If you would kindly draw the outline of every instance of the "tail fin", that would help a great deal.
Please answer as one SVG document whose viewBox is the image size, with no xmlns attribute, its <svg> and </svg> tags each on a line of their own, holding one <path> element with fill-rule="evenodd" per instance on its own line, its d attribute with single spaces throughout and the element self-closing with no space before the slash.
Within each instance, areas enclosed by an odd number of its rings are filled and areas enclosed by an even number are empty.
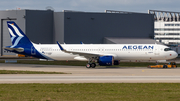
<svg viewBox="0 0 180 101">
<path fill-rule="evenodd" d="M 8 28 L 11 39 L 12 45 L 11 47 L 19 46 L 24 45 L 31 44 L 31 42 L 23 32 L 14 21 L 7 21 Z"/>
</svg>

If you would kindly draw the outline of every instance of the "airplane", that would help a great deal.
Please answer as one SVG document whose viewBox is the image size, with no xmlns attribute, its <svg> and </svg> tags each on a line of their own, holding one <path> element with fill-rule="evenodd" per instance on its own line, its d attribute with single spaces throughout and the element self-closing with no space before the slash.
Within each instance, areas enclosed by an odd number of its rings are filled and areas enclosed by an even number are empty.
<svg viewBox="0 0 180 101">
<path fill-rule="evenodd" d="M 179 55 L 178 54 L 170 48 L 164 45 L 160 44 L 60 44 L 58 41 L 57 44 L 36 44 L 30 41 L 29 39 L 24 33 L 18 26 L 15 22 L 11 21 L 7 21 L 8 28 L 12 43 L 12 46 L 7 46 L 3 49 L 19 54 L 23 54 L 24 55 L 31 56 L 42 59 L 51 60 L 73 60 L 88 61 L 87 65 L 86 63 L 86 68 L 94 68 L 97 66 L 95 65 L 106 66 L 119 65 L 119 61 L 122 60 L 166 60 L 175 58 Z"/>
</svg>

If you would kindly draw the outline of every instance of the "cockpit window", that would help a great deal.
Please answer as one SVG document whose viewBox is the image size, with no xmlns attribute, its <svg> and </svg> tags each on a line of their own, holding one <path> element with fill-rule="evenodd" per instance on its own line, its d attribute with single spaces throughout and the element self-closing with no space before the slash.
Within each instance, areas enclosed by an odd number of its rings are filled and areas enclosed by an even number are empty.
<svg viewBox="0 0 180 101">
<path fill-rule="evenodd" d="M 170 48 L 165 48 L 164 51 L 169 51 L 173 49 Z"/>
</svg>

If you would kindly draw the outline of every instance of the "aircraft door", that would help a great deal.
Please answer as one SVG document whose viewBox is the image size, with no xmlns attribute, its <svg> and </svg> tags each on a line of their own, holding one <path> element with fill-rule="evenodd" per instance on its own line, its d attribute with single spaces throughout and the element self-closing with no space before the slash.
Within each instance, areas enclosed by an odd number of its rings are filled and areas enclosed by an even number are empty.
<svg viewBox="0 0 180 101">
<path fill-rule="evenodd" d="M 36 50 L 33 45 L 31 48 L 31 55 L 36 55 Z"/>
<path fill-rule="evenodd" d="M 156 56 L 160 55 L 159 51 L 159 47 L 157 46 L 155 46 L 155 50 L 154 53 Z"/>
</svg>

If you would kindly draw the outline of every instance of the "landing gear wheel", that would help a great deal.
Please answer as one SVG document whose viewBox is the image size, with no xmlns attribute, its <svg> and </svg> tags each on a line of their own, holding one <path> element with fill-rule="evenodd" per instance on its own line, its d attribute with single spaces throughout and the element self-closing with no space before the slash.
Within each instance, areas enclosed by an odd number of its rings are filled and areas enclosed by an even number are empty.
<svg viewBox="0 0 180 101">
<path fill-rule="evenodd" d="M 163 65 L 163 68 L 165 68 L 165 65 Z"/>
<path fill-rule="evenodd" d="M 94 64 L 93 62 L 91 65 L 92 68 L 95 68 L 96 66 L 95 62 Z"/>
<path fill-rule="evenodd" d="M 86 64 L 86 68 L 91 68 L 91 64 L 87 63 L 89 64 Z"/>
<path fill-rule="evenodd" d="M 163 65 L 163 68 L 167 68 L 167 65 Z"/>
<path fill-rule="evenodd" d="M 167 68 L 167 65 L 165 65 L 165 68 Z"/>
</svg>

